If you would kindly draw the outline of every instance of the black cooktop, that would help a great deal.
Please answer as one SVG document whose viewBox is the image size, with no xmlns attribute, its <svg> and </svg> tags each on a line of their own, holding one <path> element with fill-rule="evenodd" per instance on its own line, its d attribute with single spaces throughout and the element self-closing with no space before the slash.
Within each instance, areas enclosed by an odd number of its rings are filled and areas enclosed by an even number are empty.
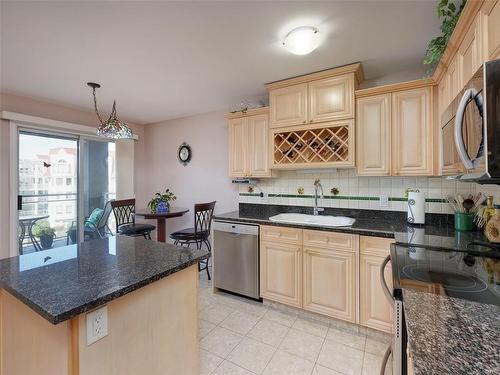
<svg viewBox="0 0 500 375">
<path fill-rule="evenodd" d="M 391 260 L 393 272 L 393 283 L 395 289 L 410 289 L 453 297 L 483 303 L 500 306 L 500 261 L 497 257 L 493 257 L 464 252 L 439 250 L 397 245 L 391 245 Z"/>
</svg>

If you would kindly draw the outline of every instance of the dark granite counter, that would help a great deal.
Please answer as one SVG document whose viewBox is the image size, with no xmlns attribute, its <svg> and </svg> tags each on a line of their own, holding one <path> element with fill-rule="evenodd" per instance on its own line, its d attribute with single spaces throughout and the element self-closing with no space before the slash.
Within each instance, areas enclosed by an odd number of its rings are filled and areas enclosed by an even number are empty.
<svg viewBox="0 0 500 375">
<path fill-rule="evenodd" d="M 500 366 L 500 307 L 446 296 L 403 289 L 404 308 L 406 320 L 410 351 L 413 361 L 413 367 L 415 375 L 444 374 L 500 374 Z"/>
<path fill-rule="evenodd" d="M 16 297 L 53 324 L 59 323 L 170 275 L 197 263 L 201 260 L 210 257 L 207 251 L 180 247 L 148 240 L 123 236 L 116 236 L 53 249 L 0 260 L 0 286 Z"/>
<path fill-rule="evenodd" d="M 406 212 L 352 209 L 326 208 L 322 215 L 346 216 L 357 219 L 352 226 L 344 227 L 326 227 L 311 225 L 290 224 L 270 221 L 270 217 L 283 213 L 296 213 L 313 214 L 313 207 L 247 204 L 240 204 L 238 211 L 214 215 L 214 219 L 218 220 L 293 227 L 299 228 L 330 231 L 380 237 L 394 238 L 397 244 L 409 244 L 416 247 L 447 249 L 480 253 L 495 253 L 500 254 L 498 250 L 493 250 L 489 247 L 480 245 L 488 242 L 482 231 L 470 232 L 456 232 L 454 228 L 454 215 L 438 214 L 426 214 L 426 225 L 413 225 L 406 223 Z"/>
</svg>

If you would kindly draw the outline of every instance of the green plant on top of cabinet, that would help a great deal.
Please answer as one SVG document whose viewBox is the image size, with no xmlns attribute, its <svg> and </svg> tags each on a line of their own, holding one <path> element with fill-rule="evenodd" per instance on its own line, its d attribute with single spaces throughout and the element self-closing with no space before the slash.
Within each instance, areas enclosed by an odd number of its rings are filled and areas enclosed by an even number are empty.
<svg viewBox="0 0 500 375">
<path fill-rule="evenodd" d="M 268 107 L 250 110 L 245 113 L 227 114 L 229 131 L 228 135 L 229 147 L 229 176 L 237 178 L 256 177 L 271 177 L 273 174 L 269 167 L 269 122 Z"/>
</svg>

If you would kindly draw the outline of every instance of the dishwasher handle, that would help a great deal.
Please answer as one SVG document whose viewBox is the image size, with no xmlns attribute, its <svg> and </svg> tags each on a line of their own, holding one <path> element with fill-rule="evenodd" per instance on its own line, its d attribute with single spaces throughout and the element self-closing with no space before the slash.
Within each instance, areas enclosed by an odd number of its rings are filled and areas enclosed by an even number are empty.
<svg viewBox="0 0 500 375">
<path fill-rule="evenodd" d="M 385 268 L 388 263 L 391 259 L 390 255 L 388 255 L 383 261 L 380 267 L 380 280 L 384 293 L 390 302 L 393 303 L 395 299 L 394 298 L 385 280 Z"/>
</svg>

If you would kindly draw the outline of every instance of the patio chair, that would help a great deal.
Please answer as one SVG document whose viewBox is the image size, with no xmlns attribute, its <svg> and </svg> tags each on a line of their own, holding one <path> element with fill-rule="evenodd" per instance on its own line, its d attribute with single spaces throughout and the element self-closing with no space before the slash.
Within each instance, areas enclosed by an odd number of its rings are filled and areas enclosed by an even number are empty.
<svg viewBox="0 0 500 375">
<path fill-rule="evenodd" d="M 88 240 L 107 237 L 109 235 L 113 235 L 113 234 L 108 225 L 108 221 L 112 210 L 111 200 L 107 202 L 102 210 L 102 214 L 97 221 L 89 220 L 94 212 L 99 209 L 95 209 L 91 215 L 84 221 L 84 240 Z M 77 222 L 74 220 L 71 226 L 67 233 L 67 245 L 69 245 L 71 238 L 71 242 L 75 243 L 76 236 L 77 230 Z"/>
</svg>

